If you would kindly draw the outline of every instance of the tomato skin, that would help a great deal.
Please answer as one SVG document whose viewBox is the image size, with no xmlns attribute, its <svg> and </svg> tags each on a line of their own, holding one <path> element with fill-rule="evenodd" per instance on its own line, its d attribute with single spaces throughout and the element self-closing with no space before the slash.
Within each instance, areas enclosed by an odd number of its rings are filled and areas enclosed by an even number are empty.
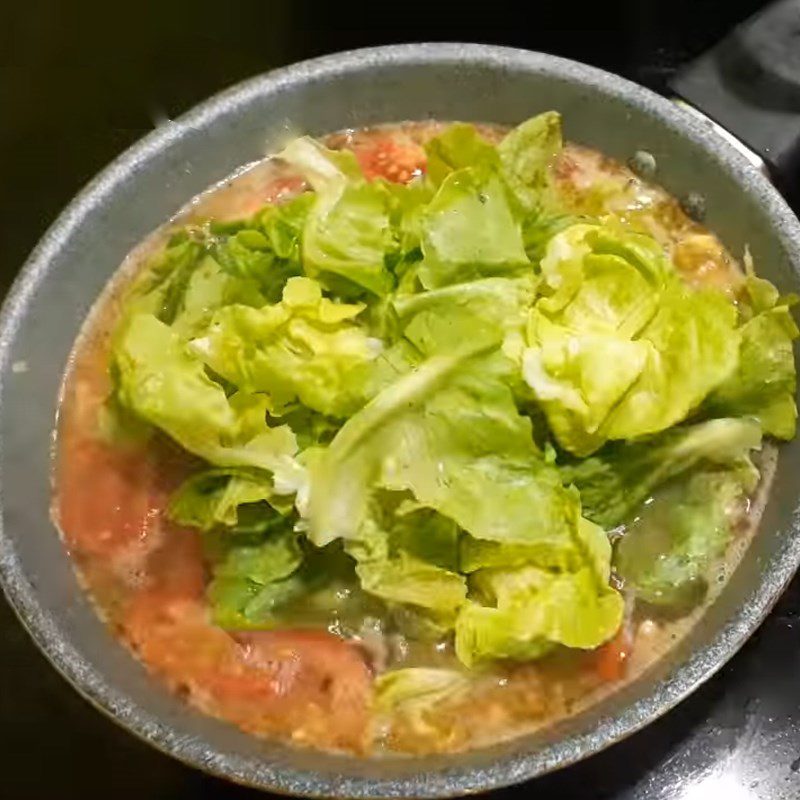
<svg viewBox="0 0 800 800">
<path fill-rule="evenodd" d="M 366 730 L 368 705 L 372 677 L 363 653 L 357 646 L 325 631 L 287 629 L 239 634 L 235 637 L 242 649 L 244 662 L 256 670 L 261 679 L 259 688 L 262 693 L 265 680 L 268 684 L 272 702 L 281 713 L 294 721 L 294 727 L 303 726 L 309 706 L 319 710 L 330 720 L 330 729 L 342 743 L 355 744 Z M 246 683 L 240 687 L 248 694 L 254 687 Z"/>
<path fill-rule="evenodd" d="M 597 675 L 604 681 L 608 682 L 621 680 L 625 677 L 627 669 L 627 663 L 630 656 L 633 644 L 633 638 L 628 625 L 623 625 L 615 636 L 596 650 L 593 654 L 592 665 Z"/>
<path fill-rule="evenodd" d="M 366 142 L 356 144 L 352 149 L 367 179 L 383 178 L 392 182 L 405 183 L 425 171 L 426 159 L 424 148 L 411 141 L 399 140 L 397 136 L 388 135 L 372 138 Z"/>
</svg>

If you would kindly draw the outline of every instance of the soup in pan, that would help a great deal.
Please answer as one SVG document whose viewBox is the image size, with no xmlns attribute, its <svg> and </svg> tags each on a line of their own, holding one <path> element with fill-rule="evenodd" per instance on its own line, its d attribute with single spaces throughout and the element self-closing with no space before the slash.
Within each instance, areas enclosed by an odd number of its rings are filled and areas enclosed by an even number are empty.
<svg viewBox="0 0 800 800">
<path fill-rule="evenodd" d="M 550 111 L 509 130 L 485 125 L 406 123 L 298 140 L 200 196 L 132 253 L 95 306 L 78 341 L 65 379 L 57 432 L 54 515 L 83 584 L 108 626 L 154 675 L 197 708 L 260 736 L 358 754 L 446 752 L 483 745 L 562 719 L 634 676 L 668 649 L 696 619 L 748 545 L 774 468 L 777 441 L 794 437 L 796 411 L 791 302 L 757 275 L 748 252 L 738 260 L 675 200 L 650 182 L 656 165 L 647 153 L 637 154 L 630 169 L 590 149 L 562 142 L 560 116 Z"/>
</svg>

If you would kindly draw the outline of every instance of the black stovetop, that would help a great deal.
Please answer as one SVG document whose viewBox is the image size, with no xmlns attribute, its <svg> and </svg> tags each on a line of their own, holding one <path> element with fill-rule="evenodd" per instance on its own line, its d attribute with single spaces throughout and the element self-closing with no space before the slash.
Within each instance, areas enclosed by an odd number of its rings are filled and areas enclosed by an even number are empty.
<svg viewBox="0 0 800 800">
<path fill-rule="evenodd" d="M 5 7 L 0 27 L 0 286 L 3 292 L 41 233 L 84 182 L 164 116 L 173 117 L 210 94 L 248 76 L 304 58 L 353 47 L 403 41 L 446 40 L 491 42 L 541 50 L 593 63 L 662 91 L 675 68 L 698 54 L 762 4 L 753 0 L 628 0 L 599 3 L 592 12 L 570 4 L 492 2 L 469 11 L 466 4 L 373 3 L 363 10 L 352 4 L 293 0 L 240 4 L 198 0 L 191 4 L 162 2 L 149 11 L 130 4 L 29 0 Z M 800 797 L 800 584 L 796 579 L 774 612 L 730 665 L 674 710 L 632 738 L 576 766 L 527 785 L 496 793 L 506 797 L 531 795 L 562 800 L 712 800 L 777 800 Z M 39 654 L 6 605 L 0 599 L 0 797 L 81 799 L 104 793 L 118 800 L 261 797 L 190 770 L 128 735 L 78 697 Z"/>
</svg>

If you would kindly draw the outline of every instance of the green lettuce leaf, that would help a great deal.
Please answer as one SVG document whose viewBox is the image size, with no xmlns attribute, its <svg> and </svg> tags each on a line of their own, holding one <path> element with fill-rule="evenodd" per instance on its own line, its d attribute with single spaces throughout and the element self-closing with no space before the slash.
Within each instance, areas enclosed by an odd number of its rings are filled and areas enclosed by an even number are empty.
<svg viewBox="0 0 800 800">
<path fill-rule="evenodd" d="M 509 202 L 506 187 L 496 173 L 467 168 L 450 173 L 443 181 L 435 197 L 425 208 L 420 221 L 423 259 L 418 271 L 418 277 L 425 289 L 435 289 L 484 277 L 514 274 L 531 267 L 522 242 L 521 226 Z"/>
<path fill-rule="evenodd" d="M 618 592 L 600 583 L 590 567 L 567 573 L 555 573 L 528 566 L 516 569 L 487 569 L 477 572 L 471 579 L 471 585 L 487 604 L 470 603 L 461 610 L 457 619 L 455 644 L 458 657 L 468 668 L 491 659 L 527 660 L 540 657 L 558 644 L 573 648 L 592 649 L 611 638 L 621 625 L 624 603 Z"/>
<path fill-rule="evenodd" d="M 179 524 L 198 528 L 206 532 L 221 527 L 231 528 L 238 532 L 249 533 L 266 532 L 276 525 L 283 525 L 282 519 L 275 515 L 274 508 L 286 511 L 290 501 L 275 492 L 270 474 L 256 470 L 239 468 L 216 468 L 196 473 L 186 480 L 171 497 L 168 512 L 170 518 Z"/>
<path fill-rule="evenodd" d="M 743 468 L 697 472 L 661 491 L 651 503 L 644 507 L 618 543 L 615 555 L 615 566 L 618 573 L 639 599 L 655 605 L 684 609 L 701 600 L 707 591 L 710 567 L 724 555 L 731 538 L 731 520 L 729 512 L 734 503 L 754 489 L 759 474 L 746 461 Z"/>
<path fill-rule="evenodd" d="M 388 714 L 398 713 L 421 723 L 427 722 L 427 715 L 443 703 L 456 701 L 468 694 L 471 684 L 469 676 L 463 672 L 451 669 L 418 667 L 409 667 L 390 671 L 376 677 L 374 684 L 374 696 L 375 708 L 379 713 Z"/>
<path fill-rule="evenodd" d="M 390 225 L 391 197 L 381 182 L 368 183 L 362 176 L 352 153 L 332 152 L 310 138 L 304 137 L 293 141 L 278 156 L 299 170 L 315 190 L 314 202 L 309 209 L 302 235 L 302 255 L 304 271 L 311 277 L 317 277 L 344 297 L 367 293 L 379 296 L 387 294 L 394 287 L 394 280 L 386 265 L 386 256 L 397 248 L 395 235 Z"/>
<path fill-rule="evenodd" d="M 501 164 L 500 155 L 495 147 L 483 138 L 473 124 L 457 123 L 447 127 L 442 133 L 428 141 L 425 146 L 427 161 L 426 173 L 431 182 L 438 187 L 449 174 L 467 167 L 476 167 L 498 170 Z"/>
<path fill-rule="evenodd" d="M 562 467 L 561 472 L 565 483 L 572 483 L 579 489 L 585 516 L 610 530 L 625 522 L 660 485 L 704 463 L 723 465 L 747 459 L 751 451 L 761 447 L 761 430 L 757 421 L 750 419 L 718 419 L 694 425 L 676 428 L 640 442 L 610 444 L 593 457 Z"/>
<path fill-rule="evenodd" d="M 463 576 L 411 554 L 396 541 L 392 531 L 386 531 L 368 524 L 362 527 L 358 538 L 348 543 L 347 551 L 357 561 L 356 572 L 365 591 L 390 602 L 408 604 L 446 616 L 452 615 L 466 600 L 466 582 Z"/>
<path fill-rule="evenodd" d="M 266 422 L 267 397 L 238 393 L 228 398 L 222 386 L 209 378 L 202 363 L 190 353 L 177 333 L 150 314 L 136 314 L 126 320 L 116 333 L 113 348 L 113 368 L 117 389 L 117 398 L 121 405 L 164 432 L 187 450 L 217 466 L 256 467 L 289 476 L 297 469 L 294 458 L 297 448 L 295 437 L 287 426 L 269 427 Z"/>
<path fill-rule="evenodd" d="M 234 277 L 254 282 L 266 302 L 278 302 L 288 277 L 302 275 L 301 252 L 301 236 L 310 208 L 314 202 L 314 194 L 304 193 L 283 204 L 268 205 L 250 222 L 234 231 L 217 235 L 212 238 L 211 254 L 225 272 Z"/>
<path fill-rule="evenodd" d="M 736 368 L 738 344 L 735 307 L 723 294 L 710 290 L 693 290 L 680 283 L 658 244 L 650 238 L 615 227 L 578 224 L 553 237 L 540 264 L 544 280 L 543 294 L 531 312 L 528 334 L 529 348 L 523 353 L 523 375 L 543 409 L 560 446 L 580 457 L 593 453 L 608 439 L 629 439 L 661 431 L 686 418 Z"/>
<path fill-rule="evenodd" d="M 342 304 L 323 298 L 319 283 L 309 278 L 293 277 L 287 282 L 281 303 L 256 309 L 239 305 L 228 306 L 216 312 L 205 334 L 189 343 L 191 351 L 218 375 L 245 392 L 266 392 L 276 413 L 298 400 L 308 408 L 333 417 L 342 417 L 352 413 L 364 402 L 357 387 L 353 382 L 353 372 L 373 360 L 381 348 L 380 342 L 369 337 L 364 329 L 353 320 L 363 309 L 363 304 Z"/>
<path fill-rule="evenodd" d="M 393 303 L 401 324 L 423 312 L 440 313 L 452 313 L 453 309 L 463 309 L 478 318 L 500 327 L 509 328 L 522 327 L 525 323 L 527 312 L 536 294 L 537 279 L 530 274 L 514 278 L 491 277 L 458 284 L 415 294 L 396 296 Z"/>
<path fill-rule="evenodd" d="M 173 235 L 164 249 L 149 260 L 146 268 L 134 283 L 126 300 L 125 311 L 128 316 L 138 313 L 149 313 L 168 325 L 173 322 L 179 311 L 181 302 L 189 280 L 205 252 L 204 244 L 199 237 L 193 235 L 191 231 L 181 230 Z"/>
<path fill-rule="evenodd" d="M 497 148 L 502 164 L 502 174 L 521 204 L 528 210 L 537 209 L 542 205 L 549 188 L 548 172 L 550 166 L 562 149 L 561 118 L 557 112 L 549 111 L 534 117 L 519 125 L 506 135 Z"/>
<path fill-rule="evenodd" d="M 217 261 L 209 256 L 202 258 L 188 278 L 170 327 L 186 341 L 199 332 L 209 323 L 214 312 L 221 307 L 235 303 L 258 307 L 266 301 L 259 282 L 252 279 L 235 277 L 224 270 Z"/>
<path fill-rule="evenodd" d="M 758 419 L 765 434 L 786 440 L 792 439 L 796 431 L 797 410 L 795 401 L 796 385 L 796 374 L 792 342 L 798 337 L 799 332 L 786 300 L 780 298 L 776 289 L 768 281 L 749 274 L 746 284 L 752 317 L 741 327 L 738 365 L 734 372 L 709 398 L 705 409 L 712 415 L 751 416 Z"/>
<path fill-rule="evenodd" d="M 384 460 L 394 461 L 393 450 L 402 443 L 404 433 L 414 434 L 419 411 L 428 397 L 434 395 L 443 384 L 469 360 L 493 348 L 497 342 L 472 341 L 447 355 L 437 355 L 424 361 L 417 369 L 403 375 L 380 392 L 360 411 L 348 419 L 330 445 L 312 467 L 310 510 L 310 539 L 320 546 L 336 539 L 356 537 L 367 515 L 368 501 L 374 490 L 381 487 L 381 475 L 386 468 Z"/>
<path fill-rule="evenodd" d="M 209 552 L 215 556 L 212 566 L 212 579 L 206 589 L 214 623 L 225 628 L 269 627 L 277 622 L 275 615 L 282 605 L 306 593 L 311 586 L 298 571 L 303 563 L 303 555 L 298 535 L 291 530 L 291 521 L 272 512 L 280 524 L 276 525 L 267 537 L 255 543 L 240 543 L 235 535 L 225 534 L 226 538 L 216 542 Z"/>
</svg>

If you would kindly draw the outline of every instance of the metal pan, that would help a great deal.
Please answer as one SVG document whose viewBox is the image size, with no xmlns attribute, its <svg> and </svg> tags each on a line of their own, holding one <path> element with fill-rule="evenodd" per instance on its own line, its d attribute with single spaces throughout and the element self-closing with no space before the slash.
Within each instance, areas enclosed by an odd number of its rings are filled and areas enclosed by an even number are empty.
<svg viewBox="0 0 800 800">
<path fill-rule="evenodd" d="M 784 446 L 774 489 L 753 546 L 717 600 L 685 641 L 643 676 L 592 709 L 544 731 L 491 748 L 459 755 L 372 761 L 298 750 L 260 741 L 190 709 L 168 693 L 112 638 L 83 596 L 49 517 L 49 461 L 57 392 L 71 344 L 88 309 L 127 251 L 195 194 L 278 145 L 288 130 L 318 134 L 351 126 L 429 117 L 512 124 L 545 109 L 557 108 L 565 116 L 567 137 L 624 160 L 640 148 L 655 154 L 662 184 L 676 196 L 699 191 L 705 196 L 708 225 L 734 254 L 749 246 L 761 271 L 784 291 L 800 290 L 800 224 L 766 177 L 701 120 L 637 85 L 587 66 L 546 55 L 496 47 L 438 43 L 361 50 L 307 62 L 251 80 L 208 101 L 179 120 L 159 128 L 113 163 L 73 201 L 36 248 L 8 297 L 0 319 L 0 473 L 2 477 L 0 575 L 6 594 L 33 638 L 58 670 L 86 697 L 130 731 L 184 762 L 239 782 L 284 793 L 346 797 L 448 796 L 506 785 L 572 763 L 632 733 L 675 705 L 731 657 L 768 612 L 800 562 L 800 440 Z"/>
</svg>

